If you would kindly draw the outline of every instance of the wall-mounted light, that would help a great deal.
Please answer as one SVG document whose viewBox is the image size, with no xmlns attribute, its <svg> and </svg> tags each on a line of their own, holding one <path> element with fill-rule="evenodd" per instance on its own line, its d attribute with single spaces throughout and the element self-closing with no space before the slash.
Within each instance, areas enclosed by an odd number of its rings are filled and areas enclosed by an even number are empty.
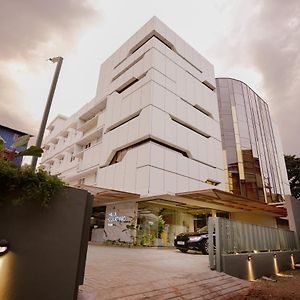
<svg viewBox="0 0 300 300">
<path fill-rule="evenodd" d="M 275 255 L 274 253 L 273 258 L 276 259 L 277 257 L 276 253 Z"/>
<path fill-rule="evenodd" d="M 247 259 L 249 260 L 247 261 L 251 261 L 252 259 L 253 258 L 249 255 Z"/>
<path fill-rule="evenodd" d="M 0 242 L 0 255 L 4 255 L 8 250 L 9 248 L 9 244 L 7 240 L 3 239 L 1 239 Z"/>
</svg>

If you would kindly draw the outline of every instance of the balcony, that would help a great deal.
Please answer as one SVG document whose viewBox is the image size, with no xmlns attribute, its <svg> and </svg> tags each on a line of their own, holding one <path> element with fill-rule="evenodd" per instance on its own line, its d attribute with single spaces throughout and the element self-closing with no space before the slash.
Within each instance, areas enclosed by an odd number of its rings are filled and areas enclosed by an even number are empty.
<svg viewBox="0 0 300 300">
<path fill-rule="evenodd" d="M 99 128 L 97 128 L 94 130 L 88 132 L 81 137 L 76 143 L 77 145 L 82 146 L 86 145 L 88 142 L 92 142 L 94 140 L 98 139 L 100 141 L 102 139 L 103 131 L 103 127 Z"/>
<path fill-rule="evenodd" d="M 80 131 L 84 134 L 94 127 L 96 127 L 97 124 L 97 120 L 99 115 L 97 115 L 88 120 L 77 128 L 78 131 Z"/>
</svg>

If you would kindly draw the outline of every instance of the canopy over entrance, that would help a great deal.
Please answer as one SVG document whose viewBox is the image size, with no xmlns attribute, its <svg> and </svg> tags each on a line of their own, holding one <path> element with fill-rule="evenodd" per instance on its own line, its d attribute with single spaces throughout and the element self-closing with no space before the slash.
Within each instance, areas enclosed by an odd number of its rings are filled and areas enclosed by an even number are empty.
<svg viewBox="0 0 300 300">
<path fill-rule="evenodd" d="M 181 198 L 185 198 L 199 201 L 207 203 L 208 207 L 212 205 L 217 205 L 225 211 L 237 210 L 241 211 L 254 212 L 258 213 L 259 212 L 281 216 L 287 216 L 286 208 L 271 206 L 265 203 L 258 201 L 249 199 L 245 197 L 240 196 L 230 193 L 216 189 L 209 189 L 207 190 L 203 190 L 190 192 L 176 193 L 175 195 Z"/>
<path fill-rule="evenodd" d="M 198 208 L 208 208 L 228 212 L 236 212 L 261 213 L 276 216 L 286 217 L 287 213 L 285 208 L 272 206 L 265 203 L 250 199 L 227 192 L 216 189 L 201 190 L 197 191 L 177 193 L 174 195 L 166 194 L 147 197 L 141 197 L 140 194 L 133 193 L 102 188 L 86 185 L 78 185 L 77 187 L 87 190 L 94 195 L 94 202 L 93 207 L 116 202 L 134 200 L 138 202 L 145 201 L 152 201 L 156 202 L 167 203 L 172 206 L 176 206 L 194 209 Z"/>
<path fill-rule="evenodd" d="M 94 196 L 93 207 L 94 207 L 105 204 L 105 203 L 118 202 L 123 200 L 138 199 L 140 198 L 140 194 L 138 194 L 126 192 L 115 190 L 101 188 L 93 186 L 85 185 L 77 185 L 78 188 L 84 189 L 88 191 Z"/>
</svg>

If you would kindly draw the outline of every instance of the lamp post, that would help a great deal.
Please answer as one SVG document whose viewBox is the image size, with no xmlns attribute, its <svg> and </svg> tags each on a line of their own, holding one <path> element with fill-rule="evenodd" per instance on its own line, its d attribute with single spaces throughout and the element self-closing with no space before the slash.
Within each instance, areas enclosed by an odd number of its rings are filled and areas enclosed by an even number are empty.
<svg viewBox="0 0 300 300">
<path fill-rule="evenodd" d="M 60 57 L 55 57 L 53 58 L 48 59 L 53 63 L 57 63 L 54 75 L 52 81 L 44 112 L 39 131 L 37 138 L 36 145 L 37 147 L 41 147 L 42 142 L 47 122 L 49 113 L 57 83 L 62 64 L 64 58 Z M 31 166 L 35 170 L 38 158 L 38 157 L 32 156 Z"/>
</svg>

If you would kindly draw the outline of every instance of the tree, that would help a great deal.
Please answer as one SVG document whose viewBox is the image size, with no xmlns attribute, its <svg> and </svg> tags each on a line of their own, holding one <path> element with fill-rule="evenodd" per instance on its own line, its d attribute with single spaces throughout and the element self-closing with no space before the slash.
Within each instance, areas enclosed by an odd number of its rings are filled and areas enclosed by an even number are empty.
<svg viewBox="0 0 300 300">
<path fill-rule="evenodd" d="M 285 161 L 287 169 L 288 177 L 292 194 L 295 198 L 300 200 L 300 158 L 299 158 L 294 155 L 285 155 Z"/>
</svg>

